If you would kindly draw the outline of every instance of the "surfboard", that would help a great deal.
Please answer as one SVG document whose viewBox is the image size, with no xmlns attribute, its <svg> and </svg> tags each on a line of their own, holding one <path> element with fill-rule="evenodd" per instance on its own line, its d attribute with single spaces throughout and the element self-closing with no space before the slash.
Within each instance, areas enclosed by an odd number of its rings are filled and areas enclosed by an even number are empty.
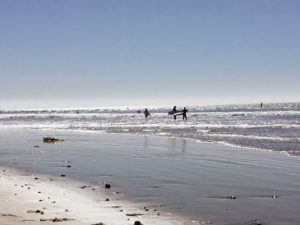
<svg viewBox="0 0 300 225">
<path fill-rule="evenodd" d="M 176 115 L 176 116 L 184 114 L 183 113 L 183 111 L 169 111 L 168 114 L 171 115 Z"/>
<path fill-rule="evenodd" d="M 172 115 L 174 115 L 178 116 L 183 115 L 183 112 L 177 112 Z"/>
</svg>

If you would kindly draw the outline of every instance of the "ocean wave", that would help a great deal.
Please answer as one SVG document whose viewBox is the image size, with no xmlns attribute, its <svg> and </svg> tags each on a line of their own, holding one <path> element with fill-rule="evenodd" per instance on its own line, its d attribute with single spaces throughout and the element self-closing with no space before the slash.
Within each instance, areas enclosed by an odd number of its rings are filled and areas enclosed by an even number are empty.
<svg viewBox="0 0 300 225">
<path fill-rule="evenodd" d="M 168 112 L 168 110 L 172 109 L 173 105 L 168 106 L 159 106 L 161 107 L 153 106 L 139 106 L 117 107 L 93 108 L 74 108 L 68 109 L 40 109 L 18 110 L 0 110 L 0 114 L 45 114 L 49 113 L 68 114 L 94 113 L 135 113 L 139 110 L 146 108 L 156 113 L 159 112 Z M 189 110 L 193 112 L 230 112 L 259 112 L 263 113 L 280 111 L 285 112 L 289 111 L 294 112 L 300 112 L 300 103 L 295 102 L 293 103 L 277 103 L 265 104 L 261 109 L 260 104 L 252 104 L 220 105 L 198 106 L 188 106 Z M 184 106 L 178 106 L 178 108 L 183 107 Z"/>
<path fill-rule="evenodd" d="M 299 142 L 300 144 L 300 137 L 279 137 L 261 136 L 249 135 L 231 134 L 205 134 L 210 137 L 225 138 L 245 139 L 262 140 L 276 141 L 289 142 Z"/>
<path fill-rule="evenodd" d="M 180 116 L 175 121 L 172 116 L 168 115 L 169 107 L 148 107 L 152 117 L 145 119 L 143 113 L 136 112 L 142 107 L 128 107 L 93 109 L 64 109 L 38 110 L 0 111 L 0 127 L 9 128 L 58 129 L 82 131 L 93 131 L 113 133 L 128 133 L 154 135 L 188 138 L 210 142 L 222 142 L 234 145 L 266 149 L 270 149 L 278 151 L 286 151 L 296 155 L 300 153 L 300 103 L 284 103 L 280 104 L 271 104 L 262 109 L 255 105 L 239 105 L 195 107 L 189 107 L 188 121 L 182 121 Z"/>
</svg>

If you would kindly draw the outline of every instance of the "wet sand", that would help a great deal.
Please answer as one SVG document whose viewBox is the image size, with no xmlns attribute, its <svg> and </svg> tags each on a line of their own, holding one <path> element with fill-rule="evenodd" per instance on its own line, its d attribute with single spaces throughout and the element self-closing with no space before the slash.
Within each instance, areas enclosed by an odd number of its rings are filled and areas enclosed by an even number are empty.
<svg viewBox="0 0 300 225">
<path fill-rule="evenodd" d="M 108 195 L 104 193 L 97 192 L 97 201 L 91 193 L 92 190 L 96 191 L 97 187 L 90 186 L 86 186 L 81 183 L 68 180 L 58 177 L 38 175 L 31 175 L 9 168 L 1 168 L 0 183 L 0 225 L 13 225 L 26 224 L 30 225 L 59 223 L 76 225 L 95 224 L 99 225 L 106 224 L 116 225 L 133 224 L 138 220 L 143 224 L 157 224 L 178 225 L 184 222 L 171 216 L 163 215 L 158 216 L 156 212 L 143 209 L 137 205 L 131 204 L 117 199 L 118 193 Z"/>
<path fill-rule="evenodd" d="M 88 192 L 87 199 L 106 204 L 105 198 L 110 198 L 112 204 L 116 206 L 121 202 L 123 207 L 131 208 L 131 204 L 142 212 L 153 212 L 156 219 L 159 212 L 159 224 L 167 224 L 172 222 L 182 224 L 247 224 L 298 225 L 300 221 L 298 210 L 300 206 L 300 159 L 275 152 L 247 149 L 235 148 L 223 145 L 198 143 L 192 140 L 146 136 L 111 134 L 100 134 L 96 132 L 74 132 L 30 130 L 17 130 L 9 129 L 1 132 L 0 165 L 12 167 L 30 174 L 47 174 L 58 179 L 60 174 L 67 174 L 63 183 L 68 179 L 78 182 L 83 186 L 89 187 L 82 190 L 79 185 L 73 190 Z M 42 136 L 53 136 L 66 139 L 64 143 L 50 144 L 42 144 Z M 103 187 L 105 182 L 112 183 L 112 188 L 108 192 Z M 71 183 L 65 182 L 63 189 L 71 187 Z M 96 187 L 96 192 L 91 191 L 91 187 Z M 131 217 L 128 224 L 134 224 Z M 144 224 L 156 224 L 151 221 Z M 128 219 L 125 212 L 124 220 Z M 123 193 L 117 196 L 113 193 Z"/>
</svg>

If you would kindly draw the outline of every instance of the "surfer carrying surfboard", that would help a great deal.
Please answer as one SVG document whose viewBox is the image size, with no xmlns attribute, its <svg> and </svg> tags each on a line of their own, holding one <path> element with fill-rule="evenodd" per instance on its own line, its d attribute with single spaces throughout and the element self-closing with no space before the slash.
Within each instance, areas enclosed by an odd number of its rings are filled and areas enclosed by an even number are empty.
<svg viewBox="0 0 300 225">
<path fill-rule="evenodd" d="M 183 115 L 183 120 L 187 120 L 187 113 L 188 111 L 185 106 L 184 109 L 179 111 L 176 109 L 176 106 L 174 106 L 172 111 L 169 111 L 168 113 L 169 115 L 173 115 L 175 121 L 177 118 L 177 116 L 182 115 Z"/>
<path fill-rule="evenodd" d="M 176 115 L 177 111 L 176 106 L 174 106 L 172 112 L 173 110 L 174 120 L 176 120 Z"/>
</svg>

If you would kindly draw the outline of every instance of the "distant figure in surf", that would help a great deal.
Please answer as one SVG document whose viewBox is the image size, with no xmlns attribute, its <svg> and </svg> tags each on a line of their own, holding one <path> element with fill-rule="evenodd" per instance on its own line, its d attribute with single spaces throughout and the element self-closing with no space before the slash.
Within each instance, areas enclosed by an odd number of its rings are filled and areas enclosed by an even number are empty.
<svg viewBox="0 0 300 225">
<path fill-rule="evenodd" d="M 145 108 L 144 114 L 146 118 L 149 116 L 150 116 L 150 114 L 147 108 Z"/>
<path fill-rule="evenodd" d="M 183 117 L 183 120 L 187 120 L 187 115 L 186 114 L 188 111 L 186 108 L 185 106 L 182 112 L 183 114 L 182 113 Z"/>
<path fill-rule="evenodd" d="M 172 112 L 173 110 L 174 120 L 176 120 L 176 113 L 177 111 L 176 106 L 174 106 Z"/>
<path fill-rule="evenodd" d="M 260 108 L 263 108 L 263 103 L 261 101 Z"/>
</svg>

